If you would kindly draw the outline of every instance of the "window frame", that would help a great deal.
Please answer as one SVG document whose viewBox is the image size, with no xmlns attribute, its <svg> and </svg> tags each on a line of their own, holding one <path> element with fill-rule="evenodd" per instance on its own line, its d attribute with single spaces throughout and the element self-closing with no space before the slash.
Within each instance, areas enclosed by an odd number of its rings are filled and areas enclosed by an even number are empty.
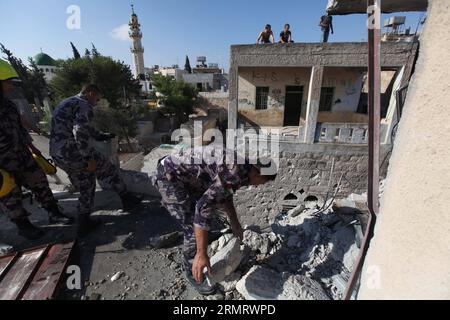
<svg viewBox="0 0 450 320">
<path fill-rule="evenodd" d="M 319 112 L 332 112 L 333 102 L 335 96 L 335 92 L 336 88 L 334 87 L 322 87 L 321 90 L 319 106 Z M 331 90 L 327 92 L 326 91 L 326 90 Z"/>
<path fill-rule="evenodd" d="M 266 86 L 258 86 L 256 87 L 255 98 L 255 110 L 267 110 L 268 108 L 268 101 L 270 89 L 270 87 Z"/>
</svg>

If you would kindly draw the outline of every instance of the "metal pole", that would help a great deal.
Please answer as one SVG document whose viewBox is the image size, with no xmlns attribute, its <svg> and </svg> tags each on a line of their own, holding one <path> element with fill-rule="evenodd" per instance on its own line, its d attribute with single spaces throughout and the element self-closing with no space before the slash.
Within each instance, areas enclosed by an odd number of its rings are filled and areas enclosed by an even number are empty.
<svg viewBox="0 0 450 320">
<path fill-rule="evenodd" d="M 350 300 L 360 276 L 366 254 L 372 237 L 377 216 L 379 212 L 379 179 L 380 151 L 381 91 L 381 0 L 367 0 L 368 10 L 368 75 L 369 89 L 368 98 L 369 120 L 369 160 L 368 183 L 368 207 L 370 215 L 367 227 L 359 256 L 353 270 L 348 286 L 344 295 L 345 300 Z"/>
</svg>

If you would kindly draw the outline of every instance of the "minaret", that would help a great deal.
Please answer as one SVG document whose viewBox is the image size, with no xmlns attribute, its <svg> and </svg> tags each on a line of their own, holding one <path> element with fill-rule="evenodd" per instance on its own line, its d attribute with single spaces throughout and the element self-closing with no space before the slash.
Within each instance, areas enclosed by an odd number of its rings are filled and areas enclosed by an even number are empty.
<svg viewBox="0 0 450 320">
<path fill-rule="evenodd" d="M 133 55 L 134 67 L 134 74 L 136 78 L 141 80 L 145 80 L 144 54 L 144 49 L 142 45 L 142 34 L 138 20 L 138 18 L 134 11 L 134 5 L 132 5 L 132 12 L 131 19 L 129 24 L 130 28 L 129 35 L 133 42 L 131 49 Z"/>
</svg>

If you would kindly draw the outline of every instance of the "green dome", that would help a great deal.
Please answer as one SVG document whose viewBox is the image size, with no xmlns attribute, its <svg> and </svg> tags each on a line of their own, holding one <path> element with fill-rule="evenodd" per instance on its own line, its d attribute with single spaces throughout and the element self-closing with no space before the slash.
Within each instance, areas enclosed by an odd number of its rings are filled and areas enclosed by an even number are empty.
<svg viewBox="0 0 450 320">
<path fill-rule="evenodd" d="M 48 55 L 44 53 L 40 53 L 34 57 L 35 63 L 39 66 L 56 66 L 56 64 L 55 60 Z"/>
</svg>

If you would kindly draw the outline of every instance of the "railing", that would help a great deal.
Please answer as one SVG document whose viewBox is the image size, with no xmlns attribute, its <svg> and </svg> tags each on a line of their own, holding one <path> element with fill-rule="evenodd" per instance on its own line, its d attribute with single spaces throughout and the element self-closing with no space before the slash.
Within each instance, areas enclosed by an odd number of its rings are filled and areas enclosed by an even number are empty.
<svg viewBox="0 0 450 320">
<path fill-rule="evenodd" d="M 315 142 L 324 143 L 356 144 L 367 144 L 368 140 L 368 124 L 335 123 L 318 123 L 316 129 Z"/>
</svg>

